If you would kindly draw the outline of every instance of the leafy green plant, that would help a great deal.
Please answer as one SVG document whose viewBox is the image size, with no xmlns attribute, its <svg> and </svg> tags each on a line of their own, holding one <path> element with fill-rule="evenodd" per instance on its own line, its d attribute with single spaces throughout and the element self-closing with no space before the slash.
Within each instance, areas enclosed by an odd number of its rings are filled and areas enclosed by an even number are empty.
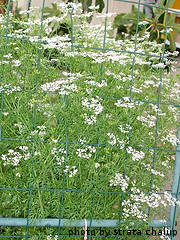
<svg viewBox="0 0 180 240">
<path fill-rule="evenodd" d="M 173 34 L 174 29 L 177 33 L 180 33 L 180 25 L 175 23 L 175 21 L 176 13 L 171 13 L 171 14 L 167 16 L 167 23 L 165 24 L 161 23 L 160 19 L 163 17 L 166 12 L 168 2 L 169 2 L 169 6 L 173 4 L 175 0 L 166 1 L 167 3 L 164 2 L 164 0 L 161 0 L 159 5 L 158 8 L 154 7 L 153 16 L 152 18 L 147 17 L 145 13 L 138 11 L 138 10 L 133 4 L 132 7 L 131 12 L 126 14 L 122 13 L 116 16 L 114 20 L 113 26 L 114 28 L 118 28 L 117 34 L 117 38 L 122 38 L 124 37 L 124 33 L 128 33 L 130 36 L 135 35 L 137 23 L 138 25 L 138 30 L 139 36 L 143 36 L 148 30 L 149 34 L 149 40 L 152 41 L 156 40 L 158 43 L 162 43 L 164 41 L 165 31 L 167 31 L 167 39 L 168 39 L 170 43 L 169 48 L 173 52 L 176 48 L 175 40 Z"/>
</svg>

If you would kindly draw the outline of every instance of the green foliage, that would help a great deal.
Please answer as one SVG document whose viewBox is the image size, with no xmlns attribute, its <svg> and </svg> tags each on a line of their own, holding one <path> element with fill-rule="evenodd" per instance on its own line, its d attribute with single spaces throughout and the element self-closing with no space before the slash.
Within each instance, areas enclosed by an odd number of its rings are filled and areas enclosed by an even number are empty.
<svg viewBox="0 0 180 240">
<path fill-rule="evenodd" d="M 175 0 L 170 0 L 168 5 L 164 3 L 164 0 L 161 0 L 160 3 L 159 7 L 153 9 L 154 17 L 150 18 L 140 11 L 138 13 L 138 9 L 133 5 L 132 6 L 131 12 L 126 14 L 124 13 L 119 14 L 115 17 L 113 25 L 113 28 L 118 28 L 117 34 L 117 38 L 121 38 L 122 35 L 123 37 L 123 32 L 127 32 L 130 36 L 134 34 L 138 23 L 138 32 L 141 37 L 148 31 L 150 33 L 149 36 L 149 40 L 152 41 L 156 40 L 158 43 L 162 43 L 164 40 L 166 29 L 167 31 L 167 38 L 170 42 L 169 47 L 170 51 L 174 51 L 176 48 L 176 46 L 173 34 L 172 33 L 174 29 L 177 33 L 180 33 L 180 25 L 175 23 L 175 21 L 176 13 L 171 13 L 171 14 L 167 16 L 167 20 L 165 24 L 161 24 L 160 20 L 164 15 L 167 11 L 167 8 L 174 3 Z M 147 23 L 140 23 L 144 21 Z"/>
</svg>

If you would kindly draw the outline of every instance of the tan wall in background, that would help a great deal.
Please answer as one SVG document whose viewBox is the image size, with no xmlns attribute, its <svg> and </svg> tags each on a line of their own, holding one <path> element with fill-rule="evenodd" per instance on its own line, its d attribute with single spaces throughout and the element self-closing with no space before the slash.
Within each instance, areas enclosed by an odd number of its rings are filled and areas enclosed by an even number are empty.
<svg viewBox="0 0 180 240">
<path fill-rule="evenodd" d="M 113 0 L 109 0 L 109 4 L 108 11 L 110 13 L 117 13 L 115 14 L 123 13 L 127 13 L 131 11 L 132 3 L 127 3 L 119 1 Z M 93 19 L 91 24 L 93 25 L 101 23 L 101 21 L 95 18 Z M 103 9 L 103 13 L 105 13 L 107 8 L 107 0 L 104 0 L 105 4 L 105 8 Z M 111 20 L 109 21 L 113 22 L 114 17 L 113 17 L 109 19 Z M 141 6 L 140 4 L 140 10 L 144 9 L 143 8 L 142 4 Z M 133 1 L 138 3 L 139 0 L 133 0 Z M 93 0 L 93 4 L 95 4 L 95 0 Z M 144 3 L 144 0 L 141 0 L 142 3 Z M 137 8 L 138 6 L 138 4 L 134 4 L 136 5 Z"/>
</svg>

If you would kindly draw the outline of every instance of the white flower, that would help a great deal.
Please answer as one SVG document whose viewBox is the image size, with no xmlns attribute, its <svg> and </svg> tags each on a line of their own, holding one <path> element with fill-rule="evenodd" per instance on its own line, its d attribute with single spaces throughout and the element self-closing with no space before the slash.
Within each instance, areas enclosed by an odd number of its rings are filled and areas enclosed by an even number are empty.
<svg viewBox="0 0 180 240">
<path fill-rule="evenodd" d="M 170 133 L 165 136 L 167 137 L 163 136 L 161 139 L 161 142 L 162 140 L 164 145 L 166 141 L 167 142 L 168 142 L 172 144 L 172 146 L 174 146 L 175 147 L 178 143 L 179 145 L 180 141 L 175 134 L 171 133 Z"/>
<path fill-rule="evenodd" d="M 164 193 L 164 197 L 167 201 L 169 204 L 170 205 L 175 206 L 176 205 L 180 206 L 180 201 L 179 201 L 170 194 L 169 193 L 165 191 Z"/>
<path fill-rule="evenodd" d="M 16 173 L 17 178 L 18 177 L 21 177 L 20 173 Z"/>
<path fill-rule="evenodd" d="M 95 168 L 98 168 L 100 165 L 97 161 L 95 164 Z"/>
<path fill-rule="evenodd" d="M 132 155 L 132 160 L 134 161 L 138 161 L 144 158 L 145 157 L 145 153 L 141 151 L 138 151 L 132 148 L 133 147 L 128 147 L 127 150 L 128 153 Z"/>
<path fill-rule="evenodd" d="M 23 152 L 24 153 L 17 152 L 12 149 L 10 149 L 8 150 L 8 154 L 3 154 L 1 157 L 4 166 L 8 165 L 17 166 L 22 158 L 23 159 L 25 160 L 25 161 L 29 159 L 31 154 L 26 151 L 28 150 L 26 146 L 21 146 L 23 147 L 19 147 Z"/>
<path fill-rule="evenodd" d="M 155 126 L 157 124 L 155 123 L 156 117 L 152 115 L 147 115 L 146 117 L 142 116 L 138 116 L 137 119 L 139 121 L 141 121 L 143 126 L 146 126 L 150 128 Z"/>
<path fill-rule="evenodd" d="M 97 122 L 96 116 L 92 115 L 88 116 L 85 112 L 83 117 L 84 119 L 84 123 L 90 125 L 92 125 Z"/>
<path fill-rule="evenodd" d="M 105 14 L 98 15 L 97 18 L 107 18 L 105 17 L 109 18 L 113 16 L 114 15 L 116 15 L 116 13 L 103 13 Z"/>
<path fill-rule="evenodd" d="M 123 149 L 125 145 L 125 144 L 124 140 L 121 140 L 112 133 L 108 133 L 107 135 L 109 136 L 110 140 L 108 142 L 109 144 L 114 145 L 118 144 L 120 147 L 120 149 Z"/>
<path fill-rule="evenodd" d="M 9 112 L 3 112 L 4 116 L 8 116 L 9 114 Z"/>
<path fill-rule="evenodd" d="M 97 6 L 93 5 L 88 7 L 88 8 L 92 10 L 99 9 L 100 6 L 98 4 Z"/>
<path fill-rule="evenodd" d="M 91 155 L 96 152 L 96 148 L 92 146 L 87 146 L 84 148 L 79 148 L 76 150 L 76 154 L 81 158 L 84 158 L 89 159 L 93 156 Z"/>
<path fill-rule="evenodd" d="M 121 173 L 116 173 L 114 177 L 108 182 L 110 182 L 110 186 L 116 186 L 120 185 L 121 188 L 124 193 L 127 189 L 129 185 L 128 183 L 129 179 L 129 177 L 125 176 L 125 179 Z"/>
<path fill-rule="evenodd" d="M 13 64 L 11 65 L 16 67 L 21 65 L 21 61 L 19 60 L 12 60 L 12 62 Z"/>
<path fill-rule="evenodd" d="M 124 96 L 123 100 L 117 100 L 117 102 L 115 104 L 116 106 L 121 107 L 130 108 L 134 108 L 135 106 L 136 105 L 132 102 L 131 102 L 129 98 L 125 97 Z"/>
<path fill-rule="evenodd" d="M 82 103 L 83 106 L 87 108 L 96 115 L 100 114 L 102 112 L 103 108 L 103 107 L 100 102 L 101 98 L 100 98 L 97 96 L 90 99 L 86 98 L 83 98 L 81 103 Z"/>
<path fill-rule="evenodd" d="M 143 22 L 139 22 L 138 25 L 146 25 L 150 23 L 146 21 L 141 21 Z"/>
<path fill-rule="evenodd" d="M 55 158 L 57 162 L 57 163 L 60 167 L 62 164 L 63 162 L 64 164 L 65 159 L 64 155 L 66 154 L 66 150 L 63 148 L 59 148 L 58 150 L 55 146 L 53 149 L 52 147 L 51 153 Z"/>
</svg>

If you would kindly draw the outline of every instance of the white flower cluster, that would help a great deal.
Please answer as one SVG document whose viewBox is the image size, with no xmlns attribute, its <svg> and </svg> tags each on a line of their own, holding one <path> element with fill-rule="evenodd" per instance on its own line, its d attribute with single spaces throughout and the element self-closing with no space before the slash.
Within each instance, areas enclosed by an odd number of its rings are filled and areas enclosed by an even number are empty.
<svg viewBox="0 0 180 240">
<path fill-rule="evenodd" d="M 66 167 L 64 171 L 65 173 L 69 173 L 69 177 L 71 177 L 75 176 L 78 171 L 78 169 L 76 169 L 76 166 L 69 167 L 71 166 L 66 165 Z M 71 172 L 70 170 L 71 168 Z"/>
<path fill-rule="evenodd" d="M 62 95 L 68 95 L 72 92 L 76 92 L 77 90 L 77 85 L 76 85 L 72 82 L 83 76 L 82 74 L 78 73 L 74 73 L 62 72 L 62 74 L 66 77 L 59 80 L 41 85 L 41 89 L 44 91 L 57 92 Z"/>
<path fill-rule="evenodd" d="M 19 148 L 22 152 L 22 153 L 18 151 L 14 151 L 13 149 L 9 149 L 7 154 L 5 156 L 4 153 L 1 157 L 4 166 L 8 165 L 17 166 L 19 163 L 21 159 L 28 160 L 30 157 L 30 153 L 28 151 L 28 147 L 26 146 L 20 146 Z"/>
<path fill-rule="evenodd" d="M 127 218 L 131 216 L 136 217 L 146 222 L 147 218 L 147 214 L 145 214 L 142 210 L 142 204 L 138 202 L 132 203 L 131 202 L 129 198 L 128 200 L 124 200 L 122 203 L 123 209 L 123 215 L 126 219 Z"/>
<path fill-rule="evenodd" d="M 159 171 L 155 170 L 156 169 L 151 169 L 151 172 L 155 175 L 157 176 L 158 175 L 162 177 L 165 177 L 164 174 Z"/>
<path fill-rule="evenodd" d="M 122 133 L 127 133 L 133 128 L 128 124 L 126 124 L 124 129 L 121 124 L 120 126 L 119 124 L 119 127 L 118 127 Z"/>
<path fill-rule="evenodd" d="M 145 153 L 141 151 L 136 150 L 131 147 L 128 147 L 127 150 L 128 153 L 132 155 L 132 160 L 134 161 L 138 161 L 144 158 L 145 157 Z"/>
<path fill-rule="evenodd" d="M 164 174 L 159 171 L 156 170 L 152 168 L 150 164 L 146 164 L 143 162 L 141 162 L 141 163 L 146 169 L 154 174 L 154 175 L 164 177 Z"/>
<path fill-rule="evenodd" d="M 85 112 L 83 117 L 84 119 L 84 123 L 90 125 L 92 125 L 97 122 L 96 116 L 92 115 L 88 116 Z"/>
<path fill-rule="evenodd" d="M 156 192 L 160 191 L 160 188 L 158 187 L 154 184 L 152 184 L 152 192 Z"/>
<path fill-rule="evenodd" d="M 132 92 L 141 93 L 142 92 L 142 88 L 141 87 L 137 88 L 134 86 L 132 86 Z"/>
<path fill-rule="evenodd" d="M 125 192 L 127 189 L 129 185 L 128 183 L 129 179 L 129 177 L 127 176 L 125 176 L 125 179 L 121 173 L 116 173 L 114 177 L 108 182 L 110 182 L 110 186 L 120 186 L 123 192 Z"/>
<path fill-rule="evenodd" d="M 120 147 L 120 149 L 123 149 L 125 145 L 125 142 L 122 140 L 121 140 L 112 133 L 107 133 L 108 137 L 109 135 L 110 140 L 108 142 L 109 144 L 114 145 L 118 144 Z"/>
<path fill-rule="evenodd" d="M 175 121 L 178 121 L 179 113 L 177 110 L 177 108 L 170 106 L 168 106 L 168 110 L 172 113 L 172 117 L 173 117 Z"/>
<path fill-rule="evenodd" d="M 41 41 L 44 43 L 42 45 L 44 49 L 56 49 L 60 51 L 62 51 L 66 49 L 71 46 L 71 41 L 69 40 L 71 40 L 68 35 L 63 35 L 65 36 L 59 36 L 47 37 L 43 37 Z M 40 39 L 34 39 L 34 37 L 32 38 L 30 38 L 31 43 L 32 41 L 36 41 L 36 42 Z"/>
<path fill-rule="evenodd" d="M 44 91 L 54 92 L 58 92 L 58 94 L 63 95 L 69 95 L 71 91 L 72 92 L 76 92 L 77 90 L 77 86 L 74 84 L 69 84 L 69 81 L 67 80 L 58 80 L 58 81 L 47 83 L 46 83 L 42 85 L 41 84 L 41 89 Z"/>
<path fill-rule="evenodd" d="M 71 2 L 65 3 L 61 2 L 57 2 L 57 5 L 63 13 L 66 13 L 67 11 L 70 12 L 73 10 L 73 13 L 77 13 L 78 12 L 82 13 L 82 3 L 75 3 Z"/>
<path fill-rule="evenodd" d="M 131 62 L 132 60 L 129 55 L 124 53 L 124 54 L 112 51 L 108 51 L 110 52 L 102 53 L 98 53 L 98 56 L 97 54 L 93 56 L 92 53 L 90 56 L 93 60 L 94 63 L 98 63 L 100 64 L 104 62 L 109 62 L 113 63 L 117 62 L 121 65 L 125 66 L 127 62 Z"/>
<path fill-rule="evenodd" d="M 164 198 L 168 201 L 169 205 L 175 206 L 176 205 L 180 206 L 180 201 L 179 201 L 170 194 L 169 193 L 165 191 L 164 194 Z"/>
<path fill-rule="evenodd" d="M 155 123 L 156 117 L 153 115 L 147 115 L 146 117 L 142 116 L 138 116 L 137 119 L 138 121 L 142 122 L 142 125 L 145 126 L 149 127 L 150 128 L 155 126 L 157 124 Z"/>
<path fill-rule="evenodd" d="M 3 112 L 4 117 L 5 116 L 8 116 L 9 114 L 9 112 Z"/>
<path fill-rule="evenodd" d="M 165 68 L 166 66 L 166 64 L 164 63 L 159 63 L 155 64 L 152 64 L 152 67 L 157 68 Z"/>
<path fill-rule="evenodd" d="M 135 107 L 135 103 L 133 102 L 131 102 L 133 101 L 129 99 L 131 98 L 125 97 L 124 96 L 123 100 L 119 99 L 121 100 L 117 100 L 117 102 L 115 104 L 116 106 L 121 107 L 130 108 L 134 108 Z"/>
<path fill-rule="evenodd" d="M 146 25 L 150 23 L 146 21 L 142 21 L 137 24 L 139 25 Z"/>
<path fill-rule="evenodd" d="M 95 17 L 100 18 L 109 18 L 113 16 L 114 15 L 116 15 L 116 13 L 103 13 L 105 14 L 100 14 L 97 16 Z"/>
<path fill-rule="evenodd" d="M 90 81 L 87 80 L 83 81 L 87 84 L 89 84 L 89 85 L 101 88 L 104 86 L 107 86 L 107 84 L 104 79 L 103 81 L 102 79 L 101 83 L 97 82 L 96 82 L 92 80 Z"/>
<path fill-rule="evenodd" d="M 21 177 L 21 175 L 19 172 L 17 173 L 16 174 L 17 177 Z"/>
<path fill-rule="evenodd" d="M 97 161 L 95 164 L 95 168 L 97 169 L 100 165 Z"/>
<path fill-rule="evenodd" d="M 149 207 L 156 208 L 159 206 L 159 202 L 161 199 L 161 198 L 158 194 L 154 193 L 153 193 L 150 195 L 149 196 L 145 194 L 142 192 L 140 192 L 140 190 L 135 188 L 131 188 L 131 190 L 133 193 L 134 194 L 130 194 L 132 200 L 136 202 L 146 203 Z M 136 194 L 137 193 L 139 194 Z"/>
<path fill-rule="evenodd" d="M 176 135 L 171 133 L 170 133 L 166 135 L 166 137 L 163 136 L 161 139 L 161 142 L 162 140 L 164 145 L 166 143 L 163 141 L 166 141 L 172 144 L 172 146 L 176 147 L 177 144 L 180 144 L 180 139 L 178 139 Z"/>
<path fill-rule="evenodd" d="M 93 5 L 88 7 L 88 8 L 92 10 L 98 10 L 100 6 L 98 4 L 97 6 Z"/>
<path fill-rule="evenodd" d="M 14 93 L 12 92 L 16 92 L 21 91 L 21 89 L 18 85 L 17 87 L 15 86 L 11 86 L 11 84 L 7 84 L 2 87 L 1 85 L 0 90 L 0 94 L 2 91 L 8 95 Z"/>
<path fill-rule="evenodd" d="M 103 108 L 103 107 L 100 102 L 102 99 L 100 97 L 96 96 L 96 97 L 97 98 L 93 97 L 89 99 L 87 97 L 82 99 L 82 102 L 81 102 L 84 107 L 85 107 L 96 115 L 100 114 L 102 112 Z"/>
<path fill-rule="evenodd" d="M 14 126 L 17 127 L 18 127 L 19 132 L 22 133 L 24 128 L 24 125 L 23 127 L 22 122 L 18 122 L 20 123 L 15 123 Z"/>
<path fill-rule="evenodd" d="M 155 83 L 155 81 L 151 80 L 146 80 L 142 83 L 144 84 L 140 87 L 147 88 L 145 89 L 155 87 L 159 87 L 160 83 L 160 82 Z"/>
<path fill-rule="evenodd" d="M 34 136 L 38 136 L 42 137 L 46 135 L 46 130 L 45 132 L 46 126 L 37 126 L 36 129 L 37 130 L 31 131 L 31 135 Z"/>
<path fill-rule="evenodd" d="M 11 66 L 17 67 L 21 65 L 21 61 L 19 60 L 12 60 L 12 65 Z"/>
<path fill-rule="evenodd" d="M 139 66 L 144 65 L 149 65 L 152 63 L 149 61 L 141 59 L 143 58 L 137 57 L 136 58 L 135 65 L 141 65 Z M 142 50 L 144 49 L 139 49 L 135 52 L 144 53 L 146 53 Z M 133 47 L 132 49 L 129 49 L 129 51 L 134 51 Z"/>
<path fill-rule="evenodd" d="M 3 58 L 11 59 L 12 58 L 12 54 L 11 53 L 3 55 Z"/>
<path fill-rule="evenodd" d="M 84 148 L 79 148 L 76 150 L 76 154 L 81 158 L 90 159 L 91 158 L 93 153 L 96 153 L 96 148 L 92 146 L 87 146 Z"/>
<path fill-rule="evenodd" d="M 61 166 L 65 159 L 65 157 L 63 156 L 59 156 L 60 153 L 60 155 L 64 154 L 62 155 L 66 154 L 66 150 L 65 150 L 62 148 L 57 149 L 55 146 L 51 151 L 51 153 L 55 158 L 57 161 L 59 166 L 60 165 Z"/>
<path fill-rule="evenodd" d="M 169 166 L 169 162 L 173 162 L 175 160 L 174 157 L 175 156 L 167 156 L 167 160 L 166 158 L 165 160 L 161 162 L 162 166 L 166 167 L 167 168 L 171 168 L 171 166 Z"/>
<path fill-rule="evenodd" d="M 51 234 L 47 236 L 46 240 L 58 240 L 58 235 L 54 235 L 56 236 L 54 237 L 53 238 Z"/>
<path fill-rule="evenodd" d="M 75 14 L 77 15 L 73 15 L 73 17 L 76 17 L 82 19 L 83 18 L 87 18 L 93 16 L 93 12 L 90 12 L 86 13 L 82 14 L 82 13 L 79 15 Z"/>
<path fill-rule="evenodd" d="M 167 32 L 168 33 L 173 31 L 173 29 L 171 28 L 167 29 L 164 29 L 159 32 L 162 33 L 166 33 Z"/>
</svg>

